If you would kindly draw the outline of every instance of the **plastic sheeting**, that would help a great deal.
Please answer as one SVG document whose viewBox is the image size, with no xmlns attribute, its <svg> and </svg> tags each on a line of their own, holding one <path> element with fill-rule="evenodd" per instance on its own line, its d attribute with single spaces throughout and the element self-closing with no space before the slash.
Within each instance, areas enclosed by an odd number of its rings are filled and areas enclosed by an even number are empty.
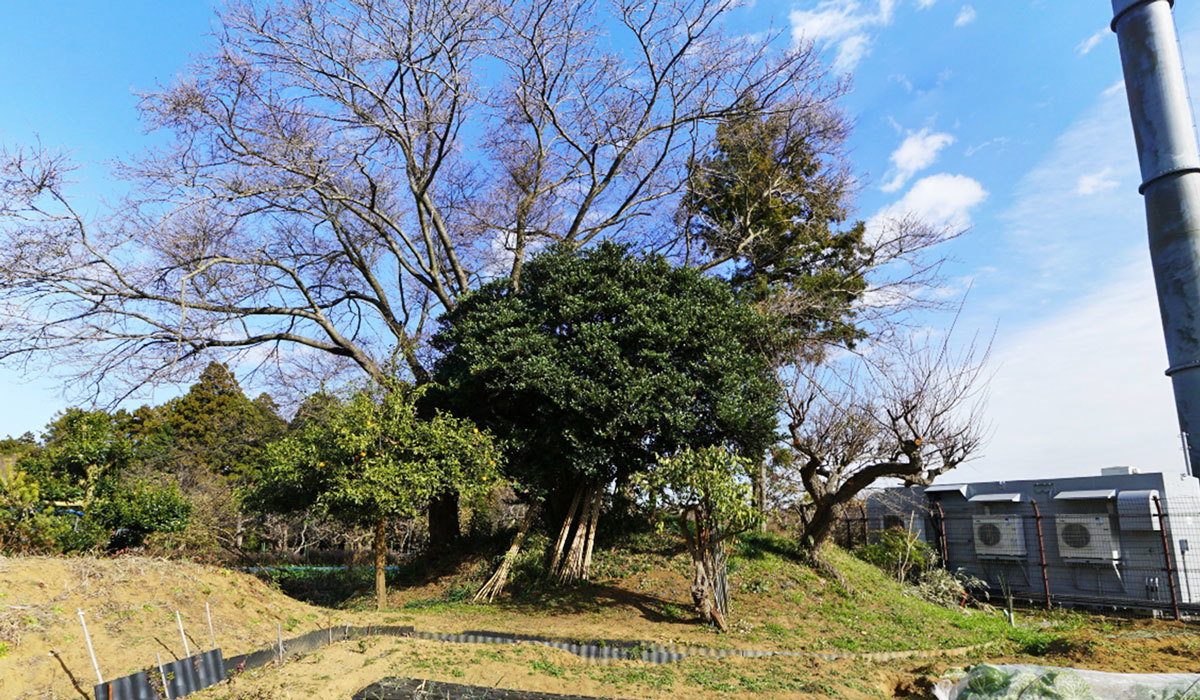
<svg viewBox="0 0 1200 700">
<path fill-rule="evenodd" d="M 967 676 L 956 682 L 944 681 L 935 687 L 935 696 L 941 700 L 1200 700 L 1200 674 L 1126 674 L 1029 665 L 1001 665 L 979 664 L 971 669 Z"/>
</svg>

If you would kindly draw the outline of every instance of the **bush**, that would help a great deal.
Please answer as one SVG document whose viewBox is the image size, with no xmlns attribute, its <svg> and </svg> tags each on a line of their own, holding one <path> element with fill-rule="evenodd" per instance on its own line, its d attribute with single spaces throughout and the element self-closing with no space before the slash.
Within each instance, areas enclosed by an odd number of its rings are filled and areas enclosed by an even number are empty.
<svg viewBox="0 0 1200 700">
<path fill-rule="evenodd" d="M 913 593 L 926 601 L 947 607 L 956 608 L 963 604 L 965 597 L 970 596 L 972 592 L 986 590 L 988 584 L 962 571 L 952 572 L 937 566 L 931 566 L 918 575 Z"/>
<path fill-rule="evenodd" d="M 179 532 L 186 526 L 193 506 L 182 496 L 174 483 L 164 486 L 142 479 L 124 480 L 105 489 L 106 493 L 90 507 L 89 516 L 113 533 L 108 545 L 110 549 L 121 549 L 141 546 L 148 534 L 155 532 Z"/>
<path fill-rule="evenodd" d="M 901 582 L 914 582 L 935 563 L 935 554 L 931 546 L 919 539 L 915 533 L 900 529 L 890 529 L 876 535 L 874 540 L 855 548 L 854 553 L 857 557 L 880 568 L 894 576 Z"/>
</svg>

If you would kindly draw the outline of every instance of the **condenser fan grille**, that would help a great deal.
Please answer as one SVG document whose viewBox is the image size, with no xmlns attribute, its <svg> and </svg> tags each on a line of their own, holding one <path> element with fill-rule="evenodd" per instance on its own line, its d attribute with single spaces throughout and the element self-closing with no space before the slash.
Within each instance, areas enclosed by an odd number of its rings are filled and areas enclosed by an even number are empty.
<svg viewBox="0 0 1200 700">
<path fill-rule="evenodd" d="M 1082 524 L 1076 523 L 1071 523 L 1063 526 L 1062 537 L 1063 543 L 1070 547 L 1078 549 L 1086 548 L 1091 543 L 1091 536 L 1087 527 Z"/>
<path fill-rule="evenodd" d="M 985 546 L 993 547 L 1000 543 L 1002 536 L 1000 529 L 996 525 L 989 523 L 984 523 L 979 526 L 977 530 L 977 540 Z"/>
</svg>

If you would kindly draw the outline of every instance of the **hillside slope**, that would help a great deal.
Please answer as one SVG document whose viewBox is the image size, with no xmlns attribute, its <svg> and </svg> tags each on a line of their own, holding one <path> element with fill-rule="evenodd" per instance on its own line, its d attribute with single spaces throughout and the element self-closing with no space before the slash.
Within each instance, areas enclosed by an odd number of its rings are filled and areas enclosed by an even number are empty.
<svg viewBox="0 0 1200 700">
<path fill-rule="evenodd" d="M 89 697 L 96 677 L 86 648 L 77 611 L 83 609 L 104 680 L 123 676 L 154 664 L 156 652 L 166 660 L 185 656 L 175 612 L 179 611 L 192 653 L 211 647 L 205 607 L 209 603 L 217 645 L 228 654 L 248 651 L 274 642 L 279 624 L 286 635 L 326 625 L 331 613 L 291 599 L 252 576 L 199 564 L 140 557 L 105 559 L 78 557 L 0 557 L 0 698 L 78 696 L 67 670 Z"/>
</svg>

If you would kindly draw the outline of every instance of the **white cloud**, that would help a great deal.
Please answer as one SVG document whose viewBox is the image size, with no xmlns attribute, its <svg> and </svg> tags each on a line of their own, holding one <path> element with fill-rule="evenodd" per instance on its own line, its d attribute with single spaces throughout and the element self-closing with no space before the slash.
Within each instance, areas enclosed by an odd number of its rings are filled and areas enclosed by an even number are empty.
<svg viewBox="0 0 1200 700">
<path fill-rule="evenodd" d="M 864 35 L 854 35 L 844 40 L 839 44 L 836 57 L 833 64 L 834 70 L 841 73 L 852 72 L 857 65 L 870 51 L 870 39 Z"/>
<path fill-rule="evenodd" d="M 1035 308 L 1042 297 L 1073 296 L 1112 266 L 1112 250 L 1125 246 L 1130 231 L 1145 231 L 1144 205 L 1134 186 L 1111 188 L 1104 197 L 1080 197 L 1089 189 L 1101 187 L 1108 178 L 1134 178 L 1139 171 L 1128 108 L 1122 99 L 1100 99 L 1062 132 L 1037 165 L 1019 180 L 1013 191 L 1012 204 L 1000 217 L 1009 230 L 1005 247 L 1014 253 L 1025 290 L 1007 296 L 1013 307 Z M 1090 174 L 1103 174 L 1082 182 Z"/>
<path fill-rule="evenodd" d="M 1124 91 L 1125 83 L 1123 79 L 1118 81 L 1108 88 L 1106 88 L 1101 94 L 1106 97 L 1110 97 L 1115 95 Z"/>
<path fill-rule="evenodd" d="M 897 0 L 880 0 L 865 4 L 857 0 L 824 0 L 813 10 L 793 10 L 789 16 L 793 42 L 812 41 L 824 46 L 835 46 L 837 50 L 834 66 L 837 71 L 850 72 L 870 51 L 871 38 L 868 33 L 870 29 L 891 24 Z"/>
<path fill-rule="evenodd" d="M 971 225 L 970 211 L 987 198 L 988 194 L 979 182 L 967 176 L 943 173 L 919 179 L 900 200 L 886 207 L 874 216 L 868 226 L 878 230 L 884 219 L 914 215 L 931 224 L 948 226 L 955 229 L 965 229 Z"/>
<path fill-rule="evenodd" d="M 961 9 L 956 18 L 954 24 L 957 27 L 961 27 L 971 23 L 976 19 L 977 14 L 974 8 L 970 5 L 964 5 Z"/>
<path fill-rule="evenodd" d="M 995 348 L 991 365 L 995 370 L 986 413 L 994 432 L 982 459 L 972 465 L 977 478 L 1028 478 L 1096 474 L 1102 466 L 1129 465 L 1148 471 L 1182 471 L 1183 464 L 1170 380 L 1161 373 L 1167 361 L 1147 252 L 1139 245 L 1122 257 L 1136 260 L 1068 307 L 1003 339 Z"/>
<path fill-rule="evenodd" d="M 1085 55 L 1089 53 L 1100 44 L 1102 40 L 1112 32 L 1107 26 L 1082 41 L 1076 48 L 1076 52 L 1081 56 Z"/>
<path fill-rule="evenodd" d="M 927 128 L 917 132 L 910 132 L 901 144 L 890 156 L 892 178 L 880 188 L 886 192 L 894 192 L 903 187 L 914 174 L 932 165 L 942 149 L 954 143 L 954 137 L 948 133 L 932 132 Z"/>
<path fill-rule="evenodd" d="M 1101 192 L 1116 188 L 1119 182 L 1111 177 L 1113 173 L 1113 169 L 1110 165 L 1097 172 L 1081 175 L 1078 180 L 1075 190 L 1075 194 L 1082 196 L 1089 196 Z"/>
<path fill-rule="evenodd" d="M 984 149 L 994 145 L 1002 145 L 1007 143 L 1009 140 L 1005 137 L 998 137 L 986 141 L 980 144 L 970 146 L 965 151 L 965 156 L 970 157 Z"/>
<path fill-rule="evenodd" d="M 917 2 L 919 9 L 927 9 L 935 4 L 936 0 L 918 0 Z"/>
</svg>

